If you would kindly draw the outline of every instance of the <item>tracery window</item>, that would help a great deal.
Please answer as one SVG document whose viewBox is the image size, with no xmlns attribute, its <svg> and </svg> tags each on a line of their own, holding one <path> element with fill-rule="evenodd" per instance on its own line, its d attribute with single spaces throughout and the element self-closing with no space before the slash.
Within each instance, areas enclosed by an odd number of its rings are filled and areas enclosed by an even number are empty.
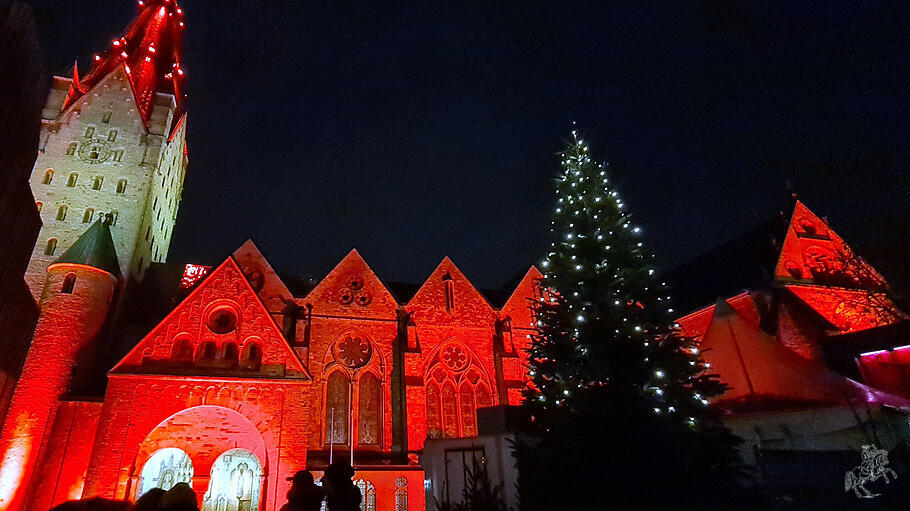
<svg viewBox="0 0 910 511">
<path fill-rule="evenodd" d="M 326 444 L 333 443 L 350 444 L 355 438 L 358 445 L 377 447 L 382 443 L 383 388 L 379 356 L 371 341 L 361 335 L 346 334 L 339 337 L 326 352 L 325 358 L 327 379 L 325 404 Z"/>
<path fill-rule="evenodd" d="M 341 370 L 333 371 L 327 380 L 326 393 L 326 443 L 346 444 L 348 440 L 348 422 L 350 382 L 345 372 Z"/>
<path fill-rule="evenodd" d="M 467 347 L 456 341 L 449 341 L 438 351 L 430 365 L 426 376 L 427 416 L 427 434 L 429 438 L 477 436 L 476 409 L 493 405 L 490 380 L 484 369 Z"/>
<path fill-rule="evenodd" d="M 407 479 L 404 477 L 398 477 L 395 481 L 396 488 L 395 495 L 395 511 L 408 511 L 407 486 Z"/>
<path fill-rule="evenodd" d="M 359 402 L 358 443 L 361 445 L 379 445 L 380 410 L 381 406 L 381 387 L 379 379 L 373 372 L 365 372 L 359 381 Z"/>
</svg>

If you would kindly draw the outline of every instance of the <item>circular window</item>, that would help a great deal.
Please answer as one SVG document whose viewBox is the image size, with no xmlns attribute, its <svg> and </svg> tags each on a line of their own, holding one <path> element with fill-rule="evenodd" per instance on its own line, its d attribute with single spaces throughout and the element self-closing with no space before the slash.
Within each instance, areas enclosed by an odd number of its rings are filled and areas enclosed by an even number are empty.
<svg viewBox="0 0 910 511">
<path fill-rule="evenodd" d="M 358 337 L 347 337 L 336 345 L 336 359 L 344 365 L 350 368 L 358 368 L 363 366 L 370 360 L 372 353 L 372 348 L 370 343 L 365 339 Z"/>
<path fill-rule="evenodd" d="M 210 312 L 207 324 L 208 329 L 217 334 L 223 334 L 228 333 L 236 329 L 238 319 L 236 314 L 231 308 L 223 307 Z"/>
</svg>

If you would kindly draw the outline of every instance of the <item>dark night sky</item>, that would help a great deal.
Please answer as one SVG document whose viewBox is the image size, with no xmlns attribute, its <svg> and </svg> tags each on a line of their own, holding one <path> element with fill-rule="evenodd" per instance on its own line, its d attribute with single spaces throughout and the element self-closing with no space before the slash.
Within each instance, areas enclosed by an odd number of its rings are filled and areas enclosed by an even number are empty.
<svg viewBox="0 0 910 511">
<path fill-rule="evenodd" d="M 598 158 L 610 161 L 627 202 L 659 256 L 670 264 L 681 262 L 729 238 L 787 205 L 789 181 L 807 204 L 858 245 L 910 239 L 907 204 L 910 199 L 910 32 L 906 28 L 910 7 L 905 2 L 782 2 L 696 1 L 658 6 L 532 0 L 432 3 L 183 0 L 187 21 L 185 52 L 189 98 L 189 172 L 169 260 L 217 263 L 251 236 L 278 270 L 321 278 L 352 246 L 358 248 L 382 279 L 421 282 L 446 254 L 478 285 L 496 287 L 545 253 L 551 196 L 550 180 L 559 169 L 555 156 L 575 120 Z M 84 62 L 120 34 L 135 12 L 131 0 L 33 1 L 51 72 L 64 72 L 77 55 Z"/>
</svg>

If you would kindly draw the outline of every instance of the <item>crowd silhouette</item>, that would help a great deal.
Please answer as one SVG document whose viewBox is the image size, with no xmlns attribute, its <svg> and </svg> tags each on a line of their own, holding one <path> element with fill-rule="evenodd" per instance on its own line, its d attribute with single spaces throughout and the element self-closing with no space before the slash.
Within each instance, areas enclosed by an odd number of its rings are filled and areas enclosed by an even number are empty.
<svg viewBox="0 0 910 511">
<path fill-rule="evenodd" d="M 298 471 L 290 480 L 292 484 L 287 494 L 287 503 L 281 507 L 279 511 L 320 511 L 324 501 L 328 511 L 358 511 L 363 497 L 360 490 L 353 482 L 354 470 L 348 462 L 340 461 L 331 464 L 327 467 L 321 480 L 322 486 L 317 485 L 313 474 L 306 470 Z M 50 511 L 199 511 L 197 496 L 189 484 L 181 481 L 166 491 L 160 488 L 153 488 L 139 497 L 135 503 L 99 498 L 94 498 L 65 502 L 55 507 Z"/>
</svg>

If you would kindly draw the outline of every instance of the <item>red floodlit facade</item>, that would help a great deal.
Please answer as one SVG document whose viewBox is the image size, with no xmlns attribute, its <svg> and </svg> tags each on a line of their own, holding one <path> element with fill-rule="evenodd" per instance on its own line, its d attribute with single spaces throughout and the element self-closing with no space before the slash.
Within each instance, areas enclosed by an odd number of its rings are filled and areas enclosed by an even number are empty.
<svg viewBox="0 0 910 511">
<path fill-rule="evenodd" d="M 533 323 L 529 307 L 541 275 L 532 267 L 503 306 L 494 307 L 446 257 L 410 299 L 402 302 L 392 294 L 354 250 L 306 295 L 293 297 L 252 242 L 247 242 L 232 256 L 199 280 L 191 292 L 110 371 L 102 402 L 66 399 L 69 374 L 81 345 L 90 345 L 107 311 L 116 279 L 102 269 L 90 268 L 72 270 L 59 263 L 50 268 L 41 322 L 12 409 L 35 411 L 22 420 L 12 413 L 4 427 L 0 509 L 44 509 L 68 499 L 93 496 L 132 500 L 149 488 L 185 481 L 198 493 L 201 510 L 249 503 L 252 509 L 274 510 L 284 504 L 288 477 L 298 470 L 311 469 L 318 475 L 332 457 L 351 458 L 351 442 L 357 482 L 365 494 L 365 510 L 424 510 L 424 475 L 416 457 L 426 438 L 476 436 L 476 408 L 501 404 L 518 404 L 525 379 L 524 355 Z M 77 272 L 75 291 L 63 294 L 66 275 Z M 65 339 L 76 336 L 83 344 L 66 346 Z M 55 381 L 53 393 L 38 383 Z"/>
</svg>

